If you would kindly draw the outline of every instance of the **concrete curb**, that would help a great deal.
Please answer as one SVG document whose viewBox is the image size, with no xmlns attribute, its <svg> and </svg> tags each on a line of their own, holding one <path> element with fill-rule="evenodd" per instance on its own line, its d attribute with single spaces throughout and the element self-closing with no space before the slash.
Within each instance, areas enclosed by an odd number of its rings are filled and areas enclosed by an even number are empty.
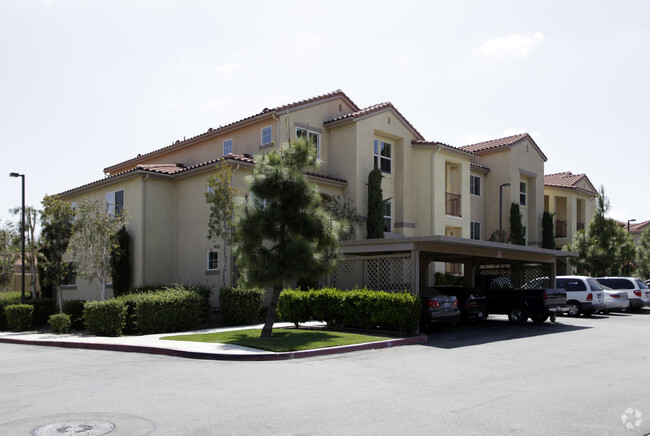
<svg viewBox="0 0 650 436">
<path fill-rule="evenodd" d="M 242 361 L 276 361 L 339 354 L 366 350 L 390 348 L 395 346 L 419 344 L 427 342 L 428 338 L 425 333 L 407 338 L 398 338 L 384 341 L 318 349 L 291 352 L 247 354 L 215 353 L 210 352 L 190 351 L 159 347 L 140 345 L 97 343 L 62 341 L 50 341 L 10 338 L 0 338 L 0 343 L 6 343 L 70 348 L 72 348 L 125 352 L 164 355 L 187 358 L 209 360 Z"/>
</svg>

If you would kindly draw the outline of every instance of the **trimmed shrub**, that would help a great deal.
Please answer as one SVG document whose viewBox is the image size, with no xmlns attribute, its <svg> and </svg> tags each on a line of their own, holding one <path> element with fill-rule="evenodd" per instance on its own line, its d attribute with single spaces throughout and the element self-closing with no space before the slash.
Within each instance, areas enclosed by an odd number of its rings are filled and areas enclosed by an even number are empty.
<svg viewBox="0 0 650 436">
<path fill-rule="evenodd" d="M 8 328 L 12 331 L 21 331 L 28 330 L 32 327 L 34 306 L 27 304 L 16 304 L 7 306 L 5 310 Z"/>
<path fill-rule="evenodd" d="M 0 293 L 0 330 L 7 330 L 8 328 L 6 316 L 6 308 L 10 305 L 16 305 L 21 303 L 21 292 L 10 292 Z"/>
<path fill-rule="evenodd" d="M 34 307 L 33 316 L 33 324 L 35 327 L 39 327 L 47 325 L 50 316 L 58 312 L 57 302 L 55 298 L 36 298 L 28 301 Z"/>
<path fill-rule="evenodd" d="M 83 315 L 85 327 L 90 334 L 101 336 L 120 336 L 125 325 L 126 313 L 126 307 L 123 301 L 116 299 L 102 301 L 90 301 L 85 303 Z"/>
<path fill-rule="evenodd" d="M 280 296 L 279 307 L 282 315 L 282 319 L 296 324 L 310 320 L 322 321 L 327 323 L 329 327 L 359 327 L 367 329 L 378 328 L 396 330 L 403 335 L 412 335 L 417 331 L 420 313 L 420 301 L 418 297 L 408 292 L 394 293 L 361 289 L 346 291 L 328 288 L 319 290 L 305 292 L 292 290 L 283 291 Z"/>
<path fill-rule="evenodd" d="M 62 314 L 54 314 L 50 316 L 48 322 L 52 329 L 54 333 L 69 333 L 72 323 L 70 315 L 64 313 Z"/>
<path fill-rule="evenodd" d="M 71 329 L 78 331 L 84 329 L 84 322 L 83 315 L 85 300 L 68 300 L 63 302 L 63 313 L 70 315 L 71 325 Z"/>
<path fill-rule="evenodd" d="M 146 334 L 182 331 L 196 328 L 202 321 L 205 313 L 203 298 L 196 292 L 181 288 L 175 288 L 148 294 L 142 294 L 135 302 L 135 324 L 139 333 Z"/>
<path fill-rule="evenodd" d="M 132 334 L 136 334 L 138 331 L 137 324 L 136 311 L 136 307 L 139 300 L 149 294 L 136 293 L 132 294 L 129 294 L 118 297 L 118 299 L 124 303 L 126 308 L 125 325 L 123 329 L 123 333 L 128 335 Z"/>
<path fill-rule="evenodd" d="M 211 307 L 210 300 L 212 292 L 212 288 L 207 286 L 199 285 L 189 285 L 175 284 L 170 287 L 164 288 L 167 289 L 176 290 L 178 289 L 191 291 L 197 293 L 201 297 L 203 310 L 203 317 L 202 322 L 207 322 L 209 318 L 210 310 Z"/>
<path fill-rule="evenodd" d="M 264 298 L 264 290 L 257 288 L 249 289 L 229 287 L 222 287 L 220 290 L 219 299 L 223 325 L 244 325 L 254 323 L 258 320 L 262 303 Z"/>
</svg>

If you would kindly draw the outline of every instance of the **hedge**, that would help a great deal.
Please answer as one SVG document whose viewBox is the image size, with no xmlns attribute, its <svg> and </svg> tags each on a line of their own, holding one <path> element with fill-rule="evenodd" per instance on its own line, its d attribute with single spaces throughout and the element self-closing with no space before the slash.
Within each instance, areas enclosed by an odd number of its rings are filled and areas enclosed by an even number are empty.
<svg viewBox="0 0 650 436">
<path fill-rule="evenodd" d="M 204 300 L 196 291 L 180 288 L 169 289 L 147 294 L 142 294 L 135 302 L 135 323 L 139 333 L 146 334 L 172 332 L 188 330 L 198 327 L 204 319 L 205 313 Z"/>
<path fill-rule="evenodd" d="M 6 307 L 10 305 L 15 305 L 21 303 L 21 291 L 13 292 L 8 292 L 0 293 L 0 330 L 8 330 L 6 315 Z"/>
<path fill-rule="evenodd" d="M 33 318 L 34 306 L 27 304 L 16 304 L 7 306 L 5 310 L 6 314 L 7 324 L 11 331 L 20 331 L 29 330 L 33 324 Z"/>
<path fill-rule="evenodd" d="M 384 329 L 397 330 L 401 334 L 412 335 L 417 331 L 420 313 L 420 301 L 418 297 L 408 292 L 394 293 L 361 289 L 346 291 L 329 288 L 308 291 L 286 290 L 281 293 L 278 308 L 281 319 L 292 322 L 297 325 L 310 320 L 326 322 L 330 327 L 359 327 L 367 329 L 378 327 Z"/>
<path fill-rule="evenodd" d="M 47 325 L 50 316 L 58 312 L 57 302 L 55 298 L 34 298 L 26 302 L 34 306 L 33 317 L 33 324 L 35 327 L 39 327 Z"/>
<path fill-rule="evenodd" d="M 257 322 L 261 311 L 261 307 L 264 297 L 264 290 L 256 288 L 251 289 L 228 287 L 221 287 L 219 297 L 220 309 L 222 316 L 222 324 L 229 326 L 250 324 Z"/>
<path fill-rule="evenodd" d="M 85 327 L 90 334 L 101 336 L 121 336 L 124 327 L 126 316 L 126 306 L 121 300 L 116 299 L 101 301 L 90 301 L 85 303 L 83 315 Z"/>
<path fill-rule="evenodd" d="M 85 300 L 68 300 L 63 302 L 63 313 L 69 315 L 71 323 L 70 329 L 74 330 L 84 330 L 84 321 L 83 316 Z"/>
<path fill-rule="evenodd" d="M 54 314 L 50 316 L 48 322 L 52 329 L 54 333 L 65 333 L 69 332 L 72 324 L 71 317 L 70 315 L 64 313 L 62 314 Z"/>
</svg>

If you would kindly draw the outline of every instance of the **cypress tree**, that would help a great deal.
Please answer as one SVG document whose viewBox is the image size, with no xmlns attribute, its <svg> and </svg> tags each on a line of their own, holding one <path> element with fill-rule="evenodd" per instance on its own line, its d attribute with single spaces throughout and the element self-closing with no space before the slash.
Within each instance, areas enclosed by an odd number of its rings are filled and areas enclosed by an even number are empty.
<svg viewBox="0 0 650 436">
<path fill-rule="evenodd" d="M 381 186 L 381 181 L 383 177 L 380 169 L 376 166 L 375 166 L 368 176 L 368 201 L 367 206 L 368 210 L 367 219 L 367 239 L 375 239 L 384 237 L 384 221 L 385 203 L 383 199 L 383 192 Z"/>
<path fill-rule="evenodd" d="M 512 244 L 520 245 L 524 245 L 524 232 L 522 222 L 522 215 L 520 211 L 519 204 L 512 202 L 510 210 L 510 240 Z"/>
<path fill-rule="evenodd" d="M 554 230 L 553 216 L 554 215 L 547 211 L 544 211 L 542 218 L 542 248 L 551 249 L 555 249 L 556 247 L 553 230 Z"/>
</svg>

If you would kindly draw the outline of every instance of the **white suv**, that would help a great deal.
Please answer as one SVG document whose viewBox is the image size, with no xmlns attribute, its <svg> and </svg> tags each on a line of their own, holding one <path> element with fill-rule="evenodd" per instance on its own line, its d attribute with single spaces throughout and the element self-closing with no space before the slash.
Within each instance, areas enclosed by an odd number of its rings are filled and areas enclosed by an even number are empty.
<svg viewBox="0 0 650 436">
<path fill-rule="evenodd" d="M 631 311 L 637 311 L 646 306 L 650 306 L 650 290 L 646 284 L 638 278 L 632 277 L 604 277 L 595 279 L 601 284 L 617 290 L 627 291 L 630 304 L 629 309 Z"/>
<path fill-rule="evenodd" d="M 604 299 L 604 292 L 600 284 L 594 278 L 585 276 L 556 276 L 556 288 L 560 288 L 565 290 L 569 316 L 578 316 L 582 314 L 585 316 L 590 316 L 595 312 L 605 308 Z M 549 284 L 548 277 L 542 277 L 526 284 L 525 287 L 535 287 L 548 288 Z"/>
</svg>

